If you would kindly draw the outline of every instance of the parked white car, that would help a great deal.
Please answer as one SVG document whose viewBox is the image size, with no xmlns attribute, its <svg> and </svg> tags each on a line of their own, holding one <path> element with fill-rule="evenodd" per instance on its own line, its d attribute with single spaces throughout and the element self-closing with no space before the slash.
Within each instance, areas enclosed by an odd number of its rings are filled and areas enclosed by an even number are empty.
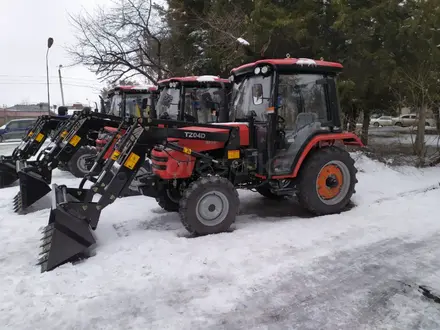
<svg viewBox="0 0 440 330">
<path fill-rule="evenodd" d="M 393 120 L 391 116 L 381 116 L 377 118 L 375 118 L 370 120 L 370 125 L 375 126 L 373 127 L 388 126 L 393 126 L 394 124 Z"/>
<path fill-rule="evenodd" d="M 404 127 L 416 126 L 418 121 L 418 117 L 417 114 L 409 114 L 405 115 L 402 115 L 393 119 L 394 123 L 395 126 Z M 430 118 L 426 118 L 425 121 L 425 126 L 430 127 L 430 126 L 435 127 L 436 123 L 434 119 Z"/>
</svg>

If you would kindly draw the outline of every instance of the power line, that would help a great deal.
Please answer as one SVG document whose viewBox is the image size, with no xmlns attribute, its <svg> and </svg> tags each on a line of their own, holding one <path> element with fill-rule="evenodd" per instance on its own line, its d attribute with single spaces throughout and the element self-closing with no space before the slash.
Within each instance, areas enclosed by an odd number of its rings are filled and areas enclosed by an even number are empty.
<svg viewBox="0 0 440 330">
<path fill-rule="evenodd" d="M 0 77 L 13 78 L 46 78 L 46 76 L 38 75 L 16 75 L 0 74 Z M 66 79 L 77 80 L 93 82 L 95 82 L 98 80 L 87 79 L 83 78 L 69 77 L 64 77 L 63 75 L 63 79 L 66 78 Z M 58 78 L 58 76 L 52 75 L 49 77 L 54 78 Z"/>
</svg>

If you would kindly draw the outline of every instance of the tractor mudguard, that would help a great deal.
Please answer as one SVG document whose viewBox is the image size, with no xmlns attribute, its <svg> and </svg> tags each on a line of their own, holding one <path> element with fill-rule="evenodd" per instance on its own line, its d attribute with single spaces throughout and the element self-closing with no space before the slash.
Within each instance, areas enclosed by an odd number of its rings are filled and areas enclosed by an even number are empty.
<svg viewBox="0 0 440 330">
<path fill-rule="evenodd" d="M 41 246 L 40 257 L 37 264 L 41 266 L 41 272 L 49 271 L 65 263 L 88 257 L 96 241 L 93 231 L 97 224 L 100 214 L 97 203 L 87 202 L 87 189 L 74 189 L 54 184 L 52 187 L 52 203 L 48 225 L 42 231 Z"/>
</svg>

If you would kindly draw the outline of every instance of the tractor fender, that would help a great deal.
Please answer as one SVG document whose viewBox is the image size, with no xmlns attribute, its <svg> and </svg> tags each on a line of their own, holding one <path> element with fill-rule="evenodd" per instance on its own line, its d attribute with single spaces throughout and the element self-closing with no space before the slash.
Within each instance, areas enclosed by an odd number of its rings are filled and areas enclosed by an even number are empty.
<svg viewBox="0 0 440 330">
<path fill-rule="evenodd" d="M 349 132 L 343 132 L 345 133 L 340 133 L 320 134 L 312 138 L 305 146 L 302 150 L 301 154 L 297 161 L 292 174 L 291 177 L 296 178 L 303 163 L 311 151 L 316 147 L 320 147 L 328 145 L 333 145 L 338 143 L 342 143 L 345 145 L 364 147 L 364 145 L 361 140 L 356 134 Z"/>
</svg>

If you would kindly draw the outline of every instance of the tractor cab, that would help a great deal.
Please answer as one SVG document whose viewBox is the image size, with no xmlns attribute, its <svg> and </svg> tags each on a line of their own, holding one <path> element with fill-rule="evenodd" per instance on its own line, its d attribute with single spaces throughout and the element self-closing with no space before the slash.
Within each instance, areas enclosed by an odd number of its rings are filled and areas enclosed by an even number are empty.
<svg viewBox="0 0 440 330">
<path fill-rule="evenodd" d="M 116 116 L 125 118 L 134 117 L 148 117 L 150 116 L 149 112 L 155 105 L 158 93 L 157 87 L 153 86 L 119 86 L 110 91 L 107 106 L 107 113 Z"/>
<path fill-rule="evenodd" d="M 155 116 L 155 105 L 157 101 L 158 91 L 157 87 L 153 86 L 119 86 L 109 91 L 107 100 L 104 102 L 105 112 L 109 114 L 123 118 L 128 118 L 132 117 L 141 118 L 149 118 Z M 95 144 L 98 151 L 101 151 L 112 136 L 118 129 L 114 127 L 106 126 L 98 135 Z"/>
<path fill-rule="evenodd" d="M 313 140 L 331 143 L 341 139 L 341 132 L 340 112 L 336 84 L 336 77 L 343 67 L 338 63 L 305 59 L 286 58 L 262 60 L 241 66 L 231 71 L 230 81 L 234 83 L 230 116 L 230 120 L 236 122 L 245 121 L 250 127 L 251 145 L 257 149 L 260 158 L 259 163 L 258 175 L 272 179 L 294 178 L 297 174 L 303 160 L 304 151 Z M 359 143 L 349 139 L 343 143 Z"/>
<path fill-rule="evenodd" d="M 164 80 L 158 82 L 160 93 L 156 108 L 157 112 L 157 117 L 161 119 L 176 120 L 194 122 L 205 124 L 226 121 L 228 116 L 228 95 L 230 92 L 232 84 L 226 79 L 222 79 L 216 76 L 190 76 L 186 77 L 176 77 Z"/>
</svg>

